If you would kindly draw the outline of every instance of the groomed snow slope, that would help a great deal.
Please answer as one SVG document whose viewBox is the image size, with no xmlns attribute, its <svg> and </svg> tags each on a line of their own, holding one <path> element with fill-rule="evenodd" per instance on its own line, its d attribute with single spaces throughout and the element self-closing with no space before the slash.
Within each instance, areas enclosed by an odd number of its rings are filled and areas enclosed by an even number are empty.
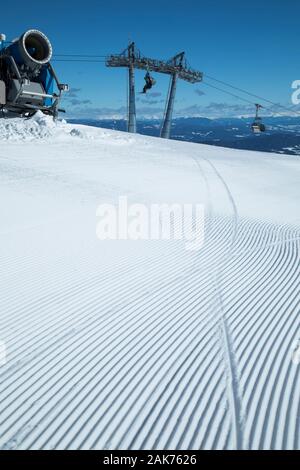
<svg viewBox="0 0 300 470">
<path fill-rule="evenodd" d="M 32 121 L 0 122 L 0 340 L 6 345 L 7 361 L 1 368 L 1 420 L 0 445 L 5 449 L 152 449 L 258 449 L 295 449 L 300 447 L 300 367 L 291 359 L 299 336 L 299 249 L 300 229 L 299 206 L 299 158 L 218 148 L 130 135 L 112 131 L 62 124 L 55 126 L 46 118 L 39 116 Z M 184 202 L 205 204 L 205 241 L 201 251 L 186 251 L 183 241 L 99 241 L 96 237 L 96 208 L 101 202 L 118 203 L 118 196 L 127 196 L 132 203 Z"/>
</svg>

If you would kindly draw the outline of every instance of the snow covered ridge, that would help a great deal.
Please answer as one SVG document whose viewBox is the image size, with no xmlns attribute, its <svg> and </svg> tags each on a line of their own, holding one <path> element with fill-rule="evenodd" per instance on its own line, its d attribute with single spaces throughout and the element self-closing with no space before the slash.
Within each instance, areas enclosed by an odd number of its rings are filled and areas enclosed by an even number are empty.
<svg viewBox="0 0 300 470">
<path fill-rule="evenodd" d="M 0 119 L 0 140 L 27 140 L 42 139 L 51 137 L 59 129 L 63 129 L 63 123 L 55 123 L 51 117 L 46 116 L 39 112 L 37 115 L 30 119 L 17 118 L 13 119 Z"/>
<path fill-rule="evenodd" d="M 25 141 L 48 139 L 54 137 L 59 138 L 68 136 L 79 137 L 83 137 L 83 134 L 77 129 L 75 129 L 64 121 L 60 121 L 54 122 L 52 117 L 44 115 L 40 110 L 35 116 L 29 119 L 18 118 L 10 119 L 0 119 L 0 140 Z"/>
<path fill-rule="evenodd" d="M 89 140 L 110 138 L 111 144 L 120 144 L 133 142 L 134 138 L 130 134 L 122 132 L 116 132 L 105 129 L 89 127 L 90 126 L 68 124 L 65 120 L 61 120 L 54 122 L 52 117 L 44 115 L 40 110 L 35 116 L 29 119 L 18 118 L 8 119 L 0 119 L 0 140 L 16 142 L 21 141 L 47 141 L 52 140 L 59 141 L 77 138 L 78 139 Z"/>
</svg>

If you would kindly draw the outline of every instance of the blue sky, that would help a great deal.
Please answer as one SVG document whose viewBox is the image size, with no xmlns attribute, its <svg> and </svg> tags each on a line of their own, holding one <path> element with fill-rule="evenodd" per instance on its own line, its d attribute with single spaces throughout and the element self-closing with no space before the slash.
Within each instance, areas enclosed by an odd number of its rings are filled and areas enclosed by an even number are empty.
<svg viewBox="0 0 300 470">
<path fill-rule="evenodd" d="M 187 53 L 188 62 L 195 68 L 207 74 L 284 104 L 290 104 L 292 81 L 300 79 L 299 60 L 300 48 L 299 35 L 300 2 L 296 0 L 254 0 L 245 2 L 234 0 L 198 0 L 106 1 L 86 0 L 82 2 L 68 0 L 47 2 L 15 0 L 1 4 L 1 32 L 6 33 L 8 39 L 13 39 L 29 28 L 37 28 L 46 33 L 51 40 L 55 54 L 97 54 L 102 55 L 121 52 L 130 39 L 135 41 L 142 53 L 151 57 L 166 59 L 183 50 Z M 105 68 L 104 63 L 70 63 L 56 62 L 55 66 L 61 80 L 69 84 L 73 90 L 65 102 L 69 115 L 95 116 L 107 113 L 108 109 L 124 111 L 126 107 L 126 76 L 124 70 Z M 248 106 L 241 101 L 203 85 L 192 85 L 180 82 L 177 95 L 176 110 L 201 110 L 208 115 L 212 109 L 230 113 Z M 169 78 L 161 75 L 154 77 L 158 80 L 153 94 L 146 98 L 138 96 L 138 106 L 143 114 L 154 113 L 163 108 Z M 137 89 L 141 89 L 143 85 L 143 72 L 136 72 Z"/>
</svg>

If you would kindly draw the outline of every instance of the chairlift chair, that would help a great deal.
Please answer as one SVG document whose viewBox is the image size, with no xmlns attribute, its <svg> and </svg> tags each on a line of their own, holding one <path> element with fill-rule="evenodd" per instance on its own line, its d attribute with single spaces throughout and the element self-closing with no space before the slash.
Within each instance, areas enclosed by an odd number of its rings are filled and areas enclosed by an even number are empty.
<svg viewBox="0 0 300 470">
<path fill-rule="evenodd" d="M 256 108 L 256 112 L 255 119 L 251 126 L 253 133 L 258 134 L 259 134 L 266 131 L 266 127 L 262 122 L 262 118 L 258 115 L 259 111 L 263 106 L 262 106 L 259 104 L 255 104 Z"/>
</svg>

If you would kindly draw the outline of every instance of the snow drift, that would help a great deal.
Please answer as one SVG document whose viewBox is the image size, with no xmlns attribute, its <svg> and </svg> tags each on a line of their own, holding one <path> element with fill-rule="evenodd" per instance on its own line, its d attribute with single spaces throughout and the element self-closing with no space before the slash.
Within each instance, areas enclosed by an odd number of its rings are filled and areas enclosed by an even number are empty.
<svg viewBox="0 0 300 470">
<path fill-rule="evenodd" d="M 300 447 L 299 419 L 300 399 L 300 377 L 295 352 L 299 346 L 299 158 L 234 150 L 170 141 L 63 123 L 56 124 L 38 114 L 32 121 L 0 121 L 0 176 L 1 216 L 0 339 L 6 350 L 6 359 L 1 366 L 1 423 L 0 444 L 3 449 L 216 449 L 295 449 Z M 100 202 L 117 202 L 119 195 L 126 195 L 130 201 L 148 204 L 156 202 L 203 203 L 205 207 L 205 243 L 200 251 L 187 252 L 179 240 L 99 241 L 96 237 L 96 208 Z"/>
</svg>

